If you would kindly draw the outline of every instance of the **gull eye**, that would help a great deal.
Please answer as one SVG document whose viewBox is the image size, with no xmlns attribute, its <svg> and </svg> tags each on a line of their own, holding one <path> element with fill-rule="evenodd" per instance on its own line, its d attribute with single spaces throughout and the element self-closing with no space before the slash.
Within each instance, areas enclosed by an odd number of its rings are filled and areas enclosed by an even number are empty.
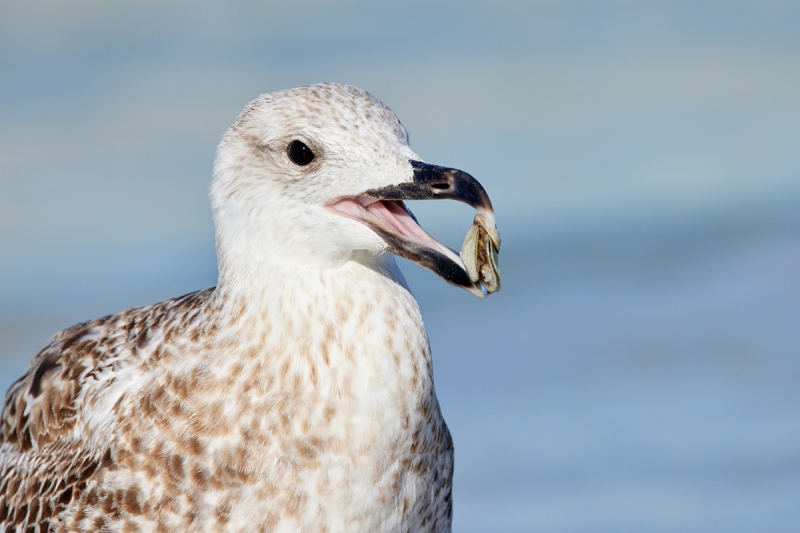
<svg viewBox="0 0 800 533">
<path fill-rule="evenodd" d="M 305 166 L 311 163 L 315 157 L 315 155 L 307 145 L 298 140 L 294 140 L 288 145 L 287 154 L 292 162 L 299 166 Z"/>
</svg>

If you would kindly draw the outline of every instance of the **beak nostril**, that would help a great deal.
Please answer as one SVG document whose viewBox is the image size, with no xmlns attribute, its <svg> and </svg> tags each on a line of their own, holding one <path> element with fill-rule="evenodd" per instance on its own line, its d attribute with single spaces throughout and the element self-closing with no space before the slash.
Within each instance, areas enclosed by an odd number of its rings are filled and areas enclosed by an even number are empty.
<svg viewBox="0 0 800 533">
<path fill-rule="evenodd" d="M 450 189 L 450 185 L 451 184 L 442 182 L 443 183 L 435 183 L 430 186 L 433 188 L 439 190 L 446 190 Z"/>
</svg>

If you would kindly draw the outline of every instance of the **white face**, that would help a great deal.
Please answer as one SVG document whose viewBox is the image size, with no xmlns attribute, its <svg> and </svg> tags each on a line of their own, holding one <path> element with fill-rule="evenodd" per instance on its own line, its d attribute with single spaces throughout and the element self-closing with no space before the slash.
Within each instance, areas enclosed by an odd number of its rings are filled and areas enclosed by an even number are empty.
<svg viewBox="0 0 800 533">
<path fill-rule="evenodd" d="M 223 138 L 218 150 L 211 196 L 217 231 L 217 245 L 221 265 L 234 264 L 239 275 L 259 275 L 279 266 L 324 268 L 338 266 L 349 260 L 373 261 L 387 250 L 418 263 L 453 284 L 482 295 L 479 281 L 466 271 L 458 254 L 435 240 L 421 228 L 402 202 L 407 199 L 452 199 L 473 205 L 494 228 L 494 217 L 490 200 L 482 186 L 471 176 L 459 170 L 424 164 L 408 145 L 408 134 L 392 111 L 363 90 L 344 85 L 322 84 L 265 95 L 251 103 Z"/>
<path fill-rule="evenodd" d="M 409 147 L 407 133 L 393 112 L 366 92 L 347 86 L 326 84 L 267 94 L 252 102 L 226 134 L 219 147 L 211 193 L 220 251 L 227 254 L 247 254 L 252 261 L 336 264 L 346 260 L 356 251 L 378 253 L 386 249 L 386 242 L 363 224 L 331 212 L 324 205 L 339 198 L 358 195 L 364 191 L 412 181 L 413 175 L 409 161 L 420 159 Z M 294 142 L 303 143 L 313 154 L 312 161 L 293 161 L 288 147 Z"/>
</svg>

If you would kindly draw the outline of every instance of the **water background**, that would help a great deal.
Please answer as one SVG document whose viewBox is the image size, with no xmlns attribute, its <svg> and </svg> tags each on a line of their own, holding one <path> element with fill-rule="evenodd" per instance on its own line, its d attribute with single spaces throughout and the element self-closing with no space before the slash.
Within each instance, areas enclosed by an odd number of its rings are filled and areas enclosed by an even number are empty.
<svg viewBox="0 0 800 533">
<path fill-rule="evenodd" d="M 53 333 L 74 323 L 214 285 L 216 273 L 212 225 L 206 192 L 217 141 L 245 104 L 261 93 L 321 81 L 349 82 L 368 90 L 392 107 L 410 131 L 412 146 L 426 161 L 465 169 L 483 181 L 494 202 L 502 235 L 503 290 L 483 302 L 407 262 L 402 265 L 423 310 L 433 348 L 438 395 L 456 443 L 455 526 L 456 531 L 635 532 L 800 532 L 800 2 L 718 1 L 278 2 L 142 2 L 123 4 L 11 0 L 0 5 L 0 384 L 4 390 Z M 411 205 L 424 227 L 457 249 L 472 218 L 465 206 L 431 202 Z"/>
</svg>

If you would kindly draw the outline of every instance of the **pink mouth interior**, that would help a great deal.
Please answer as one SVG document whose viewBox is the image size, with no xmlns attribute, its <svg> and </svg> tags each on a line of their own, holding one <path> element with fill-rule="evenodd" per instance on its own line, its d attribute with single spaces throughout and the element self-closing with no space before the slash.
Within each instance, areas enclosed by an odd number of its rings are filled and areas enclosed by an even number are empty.
<svg viewBox="0 0 800 533">
<path fill-rule="evenodd" d="M 353 219 L 374 224 L 405 237 L 409 240 L 422 244 L 429 248 L 440 250 L 444 247 L 420 227 L 418 223 L 411 217 L 401 201 L 383 200 L 373 201 L 365 206 L 354 198 L 344 198 L 328 206 L 332 210 Z"/>
</svg>

